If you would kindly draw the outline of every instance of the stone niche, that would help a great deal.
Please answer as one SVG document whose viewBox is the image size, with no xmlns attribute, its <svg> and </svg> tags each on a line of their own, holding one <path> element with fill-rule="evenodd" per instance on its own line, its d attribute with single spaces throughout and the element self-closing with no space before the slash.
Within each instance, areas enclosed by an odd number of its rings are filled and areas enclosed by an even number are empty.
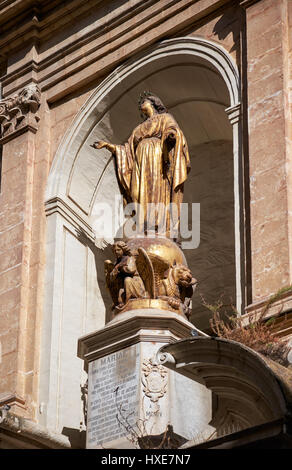
<svg viewBox="0 0 292 470">
<path fill-rule="evenodd" d="M 114 239 L 100 234 L 100 205 L 115 212 L 115 200 L 120 197 L 112 156 L 106 150 L 96 151 L 90 145 L 100 138 L 115 143 L 124 143 L 135 125 L 141 121 L 138 106 L 138 97 L 142 90 L 150 90 L 161 98 L 184 132 L 189 146 L 192 169 L 185 188 L 185 201 L 201 204 L 200 244 L 196 249 L 184 250 L 188 265 L 199 282 L 199 286 L 193 298 L 193 313 L 191 320 L 199 329 L 209 327 L 208 312 L 201 304 L 200 291 L 210 303 L 224 293 L 226 298 L 240 298 L 240 256 L 238 214 L 238 174 L 235 170 L 238 164 L 238 143 L 235 139 L 235 126 L 231 125 L 226 109 L 233 109 L 238 103 L 237 87 L 238 82 L 236 69 L 225 52 L 214 44 L 199 38 L 177 38 L 157 45 L 147 53 L 133 59 L 120 67 L 101 84 L 83 106 L 64 138 L 56 154 L 49 177 L 46 196 L 47 238 L 45 298 L 40 378 L 40 394 L 41 412 L 38 417 L 40 423 L 61 434 L 68 428 L 72 433 L 85 428 L 80 388 L 87 381 L 82 362 L 76 356 L 76 343 L 80 336 L 104 327 L 111 317 L 111 300 L 104 280 L 104 260 L 112 258 L 110 245 Z"/>
</svg>

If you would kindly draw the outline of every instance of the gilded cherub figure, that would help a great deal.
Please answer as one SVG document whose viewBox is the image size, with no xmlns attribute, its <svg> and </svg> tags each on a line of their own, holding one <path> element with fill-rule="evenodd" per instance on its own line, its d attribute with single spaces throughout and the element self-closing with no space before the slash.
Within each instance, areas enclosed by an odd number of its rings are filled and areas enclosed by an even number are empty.
<svg viewBox="0 0 292 470">
<path fill-rule="evenodd" d="M 147 255 L 140 250 L 134 255 L 124 241 L 118 241 L 113 245 L 113 249 L 116 259 L 115 264 L 110 260 L 105 260 L 105 266 L 106 282 L 111 294 L 113 301 L 113 306 L 118 310 L 122 310 L 130 299 L 145 298 L 149 298 L 149 289 L 146 289 L 147 285 L 147 270 L 145 273 L 145 260 L 151 273 L 152 266 L 149 265 L 149 261 Z M 142 267 L 142 272 L 139 272 L 139 266 Z M 144 283 L 141 277 L 141 273 L 144 278 Z"/>
</svg>

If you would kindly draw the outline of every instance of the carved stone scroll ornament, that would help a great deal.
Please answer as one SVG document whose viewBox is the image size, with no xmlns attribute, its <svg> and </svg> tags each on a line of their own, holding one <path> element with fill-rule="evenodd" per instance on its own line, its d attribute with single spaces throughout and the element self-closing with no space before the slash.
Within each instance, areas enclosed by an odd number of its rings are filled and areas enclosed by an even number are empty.
<svg viewBox="0 0 292 470">
<path fill-rule="evenodd" d="M 168 371 L 165 367 L 159 364 L 153 359 L 144 360 L 142 367 L 142 376 L 141 378 L 143 386 L 143 391 L 145 395 L 149 398 L 151 402 L 150 411 L 154 414 L 158 413 L 160 409 L 158 402 L 160 398 L 164 396 L 166 392 Z"/>
<path fill-rule="evenodd" d="M 38 128 L 39 117 L 37 113 L 40 105 L 41 93 L 39 87 L 35 84 L 30 84 L 17 94 L 11 97 L 0 100 L 0 114 L 1 136 L 1 142 L 4 143 L 26 130 L 30 130 L 36 132 Z"/>
</svg>

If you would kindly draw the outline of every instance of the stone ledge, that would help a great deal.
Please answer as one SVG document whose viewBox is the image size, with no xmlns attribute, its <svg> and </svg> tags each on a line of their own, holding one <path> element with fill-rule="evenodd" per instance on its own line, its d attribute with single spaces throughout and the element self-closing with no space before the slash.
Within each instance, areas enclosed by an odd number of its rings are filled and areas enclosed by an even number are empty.
<svg viewBox="0 0 292 470">
<path fill-rule="evenodd" d="M 245 9 L 262 0 L 241 0 L 240 2 L 240 6 L 244 8 Z"/>
<path fill-rule="evenodd" d="M 58 197 L 54 197 L 46 200 L 45 205 L 45 212 L 47 217 L 48 217 L 56 213 L 60 214 L 61 216 L 77 229 L 78 228 L 82 227 L 83 230 L 93 243 L 95 239 L 94 234 L 90 225 L 85 221 L 85 217 L 80 215 L 74 208 L 71 203 L 70 198 L 66 203 L 62 198 Z"/>
<path fill-rule="evenodd" d="M 2 77 L 2 83 L 5 94 L 9 95 L 24 84 L 19 82 L 15 87 L 15 76 L 23 76 L 23 70 L 32 68 L 38 76 L 38 82 L 43 90 L 50 89 L 48 96 L 48 102 L 52 103 L 88 84 L 108 72 L 128 58 L 141 50 L 141 37 L 145 46 L 150 46 L 164 37 L 176 34 L 179 28 L 183 28 L 201 19 L 229 2 L 229 0 L 209 0 L 204 2 L 192 0 L 176 2 L 169 0 L 167 4 L 150 0 L 144 9 L 140 4 L 135 8 L 127 8 L 123 11 L 116 14 L 110 22 L 103 22 L 84 35 L 74 40 L 69 44 L 45 57 L 40 57 L 35 61 L 30 59 L 30 64 L 26 63 Z M 31 41 L 45 42 L 50 36 L 48 32 L 48 26 L 52 24 L 47 20 L 32 21 L 27 25 L 26 37 Z M 11 47 L 19 47 L 24 32 L 16 31 L 17 38 L 0 37 L 0 43 L 4 55 L 5 51 L 4 41 L 11 55 Z M 55 18 L 53 23 L 55 32 L 64 27 L 62 11 L 59 7 L 59 16 L 62 20 L 59 27 L 59 19 Z M 75 19 L 80 15 L 80 7 L 69 11 Z M 103 31 L 108 29 L 111 24 L 111 40 Z M 121 31 L 114 31 L 127 22 L 130 23 Z M 150 10 L 148 15 L 145 21 L 145 10 Z M 65 77 L 67 81 L 65 89 L 63 82 Z M 155 13 L 151 10 L 155 3 Z M 177 21 L 172 21 L 176 15 Z M 136 27 L 139 21 L 141 26 Z"/>
<path fill-rule="evenodd" d="M 257 302 L 252 303 L 245 308 L 245 313 L 242 318 L 246 318 L 246 324 L 251 316 L 256 320 L 260 317 L 264 309 L 266 308 L 265 319 L 269 319 L 275 316 L 275 322 L 272 328 L 276 333 L 280 336 L 286 337 L 292 335 L 292 294 L 290 290 L 279 295 L 277 299 L 273 300 L 274 294 L 268 297 Z M 267 304 L 269 306 L 267 309 Z"/>
<path fill-rule="evenodd" d="M 52 432 L 45 428 L 27 419 L 19 417 L 11 413 L 0 410 L 0 437 L 5 443 L 6 431 L 7 433 L 8 441 L 13 440 L 16 448 L 42 448 L 61 449 L 72 448 L 69 440 L 66 436 Z M 21 441 L 23 437 L 25 444 Z"/>
<path fill-rule="evenodd" d="M 33 126 L 29 125 L 25 125 L 25 126 L 20 128 L 1 138 L 0 139 L 0 145 L 3 145 L 7 143 L 17 137 L 25 133 L 30 131 L 31 132 L 34 134 L 36 134 L 37 130 L 37 128 Z"/>
<path fill-rule="evenodd" d="M 262 447 L 257 447 L 257 443 L 260 441 L 265 440 L 266 446 L 265 448 L 269 448 L 274 439 L 278 449 L 283 447 L 279 447 L 278 439 L 281 438 L 285 442 L 289 435 L 287 431 L 287 419 L 280 419 L 266 423 L 226 435 L 222 437 L 210 439 L 199 443 L 194 440 L 187 443 L 180 447 L 180 449 L 234 449 L 240 448 L 244 445 L 249 445 L 255 444 L 257 449 Z"/>
<path fill-rule="evenodd" d="M 14 405 L 19 407 L 23 409 L 26 409 L 26 402 L 24 398 L 19 396 L 16 394 L 0 394 L 0 408 L 5 405 L 14 406 Z"/>
<path fill-rule="evenodd" d="M 94 360 L 140 342 L 152 342 L 169 343 L 182 338 L 191 337 L 191 331 L 196 328 L 180 315 L 169 311 L 160 311 L 149 308 L 136 310 L 135 313 L 131 311 L 120 313 L 102 329 L 82 337 L 78 341 L 78 349 L 77 356 L 87 362 Z M 197 330 L 198 334 L 202 333 Z"/>
</svg>

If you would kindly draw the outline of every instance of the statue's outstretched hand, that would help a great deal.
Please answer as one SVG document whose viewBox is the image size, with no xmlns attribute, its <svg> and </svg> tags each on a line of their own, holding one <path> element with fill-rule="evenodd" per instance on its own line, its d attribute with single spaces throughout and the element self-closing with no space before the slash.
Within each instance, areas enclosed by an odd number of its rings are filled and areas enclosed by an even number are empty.
<svg viewBox="0 0 292 470">
<path fill-rule="evenodd" d="M 94 142 L 91 146 L 96 149 L 100 149 L 105 148 L 110 151 L 110 152 L 115 153 L 115 145 L 102 140 Z"/>
<path fill-rule="evenodd" d="M 100 149 L 105 147 L 107 146 L 107 142 L 101 140 L 99 141 L 94 142 L 91 146 L 96 149 Z"/>
</svg>

